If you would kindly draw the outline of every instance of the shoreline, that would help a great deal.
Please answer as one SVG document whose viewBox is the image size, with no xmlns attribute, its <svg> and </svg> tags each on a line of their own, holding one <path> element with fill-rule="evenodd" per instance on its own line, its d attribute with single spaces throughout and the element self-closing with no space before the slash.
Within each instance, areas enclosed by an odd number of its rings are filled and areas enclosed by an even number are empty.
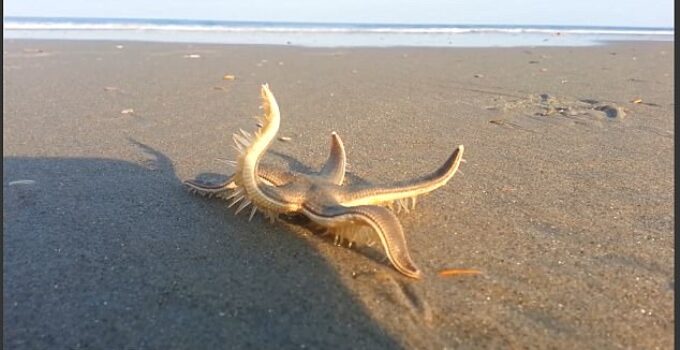
<svg viewBox="0 0 680 350">
<path fill-rule="evenodd" d="M 228 31 L 193 30 L 168 30 L 146 29 L 142 30 L 92 29 L 85 30 L 75 29 L 6 29 L 3 33 L 3 40 L 19 40 L 40 39 L 45 40 L 122 41 L 200 44 L 243 44 L 330 48 L 413 47 L 431 48 L 440 47 L 569 47 L 596 46 L 605 41 L 634 42 L 639 41 L 664 42 L 674 42 L 674 34 L 613 33 L 561 32 L 492 32 L 447 33 L 375 32 L 330 31 L 326 32 L 304 31 L 299 32 L 246 30 Z"/>
<path fill-rule="evenodd" d="M 434 51 L 439 50 L 445 51 L 450 50 L 497 50 L 530 49 L 563 49 L 600 48 L 610 46 L 636 46 L 675 45 L 673 40 L 595 40 L 587 44 L 577 45 L 537 45 L 501 46 L 412 46 L 406 45 L 384 46 L 313 46 L 297 45 L 293 43 L 287 44 L 229 43 L 207 42 L 181 42 L 125 39 L 63 39 L 41 38 L 3 38 L 4 42 L 13 44 L 30 43 L 78 43 L 83 44 L 122 45 L 126 44 L 137 45 L 155 45 L 213 47 L 232 48 L 290 49 L 329 50 L 393 50 L 397 51 L 422 50 Z"/>
</svg>

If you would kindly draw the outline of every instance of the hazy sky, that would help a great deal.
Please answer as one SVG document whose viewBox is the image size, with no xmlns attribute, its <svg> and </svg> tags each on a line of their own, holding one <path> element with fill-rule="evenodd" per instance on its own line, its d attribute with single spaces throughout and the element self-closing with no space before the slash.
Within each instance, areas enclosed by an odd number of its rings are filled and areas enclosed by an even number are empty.
<svg viewBox="0 0 680 350">
<path fill-rule="evenodd" d="M 673 27 L 674 0 L 526 0 L 423 0 L 419 1 L 387 0 L 346 0 L 342 1 L 302 0 L 253 0 L 241 1 L 219 0 L 180 0 L 176 1 L 144 0 L 3 0 L 5 16 L 149 18 L 266 21 L 401 23 L 480 24 L 530 24 Z"/>
</svg>

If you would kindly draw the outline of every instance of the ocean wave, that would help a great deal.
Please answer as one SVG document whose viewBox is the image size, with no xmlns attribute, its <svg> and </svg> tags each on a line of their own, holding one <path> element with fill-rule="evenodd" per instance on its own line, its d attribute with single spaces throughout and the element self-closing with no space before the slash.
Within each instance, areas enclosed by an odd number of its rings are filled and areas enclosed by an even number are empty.
<svg viewBox="0 0 680 350">
<path fill-rule="evenodd" d="M 66 31 L 159 31 L 182 32 L 221 32 L 244 33 L 306 33 L 321 34 L 325 33 L 368 34 L 446 34 L 450 35 L 457 34 L 489 33 L 504 34 L 544 34 L 553 35 L 562 34 L 585 35 L 674 35 L 674 29 L 636 28 L 554 27 L 537 27 L 463 26 L 427 26 L 421 25 L 407 26 L 367 25 L 299 24 L 261 23 L 255 24 L 241 23 L 237 24 L 219 23 L 171 23 L 117 22 L 113 23 L 104 21 L 99 24 L 89 20 L 82 23 L 65 21 L 15 21 L 5 19 L 4 30 Z"/>
</svg>

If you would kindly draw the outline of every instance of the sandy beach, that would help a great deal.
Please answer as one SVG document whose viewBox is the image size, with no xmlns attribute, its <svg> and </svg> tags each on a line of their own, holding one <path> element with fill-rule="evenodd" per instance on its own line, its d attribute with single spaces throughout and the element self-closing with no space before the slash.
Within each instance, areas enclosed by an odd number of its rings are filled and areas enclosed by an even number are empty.
<svg viewBox="0 0 680 350">
<path fill-rule="evenodd" d="M 5 40 L 3 59 L 3 113 L 4 347 L 8 349 L 203 349 L 226 348 L 287 349 L 521 349 L 669 349 L 673 347 L 673 239 L 674 42 L 633 42 L 569 48 L 319 48 L 108 42 Z M 302 172 L 317 171 L 327 156 L 331 131 L 336 131 L 345 143 L 349 165 L 348 183 L 387 183 L 423 175 L 438 168 L 457 145 L 464 144 L 466 161 L 449 184 L 418 200 L 417 210 L 399 214 L 413 259 L 424 272 L 423 279 L 415 281 L 399 274 L 375 247 L 344 248 L 302 229 L 295 232 L 257 216 L 251 223 L 220 200 L 190 195 L 180 182 L 187 179 L 221 180 L 233 170 L 221 160 L 235 158 L 231 135 L 239 129 L 252 130 L 259 103 L 259 85 L 267 82 L 276 96 L 283 114 L 280 135 L 291 139 L 276 142 L 264 161 Z M 457 268 L 481 270 L 481 275 L 441 277 L 438 271 Z"/>
</svg>

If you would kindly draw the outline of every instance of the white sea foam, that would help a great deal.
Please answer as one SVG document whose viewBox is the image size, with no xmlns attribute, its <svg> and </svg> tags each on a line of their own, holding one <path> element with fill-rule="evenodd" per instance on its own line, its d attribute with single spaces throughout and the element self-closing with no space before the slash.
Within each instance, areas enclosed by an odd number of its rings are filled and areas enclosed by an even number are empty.
<svg viewBox="0 0 680 350">
<path fill-rule="evenodd" d="M 529 26 L 525 27 L 495 26 L 430 26 L 420 25 L 416 26 L 404 25 L 318 24 L 296 23 L 243 23 L 215 22 L 208 25 L 195 23 L 191 21 L 172 21 L 173 23 L 154 23 L 152 19 L 147 23 L 137 21 L 125 22 L 117 19 L 115 23 L 102 20 L 99 24 L 90 19 L 82 22 L 63 20 L 46 21 L 32 20 L 5 20 L 4 30 L 111 30 L 134 31 L 196 31 L 241 32 L 304 33 L 370 33 L 393 34 L 454 34 L 477 33 L 502 33 L 515 34 L 526 33 L 549 34 L 579 34 L 590 35 L 595 34 L 618 35 L 674 35 L 674 29 L 638 28 L 558 27 L 541 27 Z"/>
</svg>

